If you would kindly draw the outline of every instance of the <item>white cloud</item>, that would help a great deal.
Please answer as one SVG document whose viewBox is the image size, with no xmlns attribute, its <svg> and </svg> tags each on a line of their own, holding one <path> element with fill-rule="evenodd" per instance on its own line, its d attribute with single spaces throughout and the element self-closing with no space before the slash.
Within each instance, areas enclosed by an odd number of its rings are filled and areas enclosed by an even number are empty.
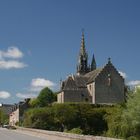
<svg viewBox="0 0 140 140">
<path fill-rule="evenodd" d="M 16 60 L 10 60 L 4 61 L 6 60 L 1 60 L 0 63 L 0 69 L 5 69 L 18 68 L 23 68 L 27 66 L 27 65 L 22 62 L 20 62 Z"/>
<path fill-rule="evenodd" d="M 37 97 L 38 93 L 44 88 L 47 87 L 51 88 L 55 86 L 56 84 L 51 81 L 44 78 L 35 78 L 34 80 L 33 78 L 30 84 L 30 88 L 26 91 L 29 93 L 26 94 L 22 93 L 18 93 L 15 95 L 19 98 L 33 98 Z"/>
<path fill-rule="evenodd" d="M 44 86 L 51 87 L 55 85 L 55 84 L 49 80 L 47 80 L 43 78 L 35 78 L 37 79 L 32 79 L 31 86 L 36 87 L 46 87 Z"/>
<path fill-rule="evenodd" d="M 140 80 L 136 80 L 134 81 L 130 81 L 126 84 L 130 86 L 135 86 L 140 85 Z"/>
<path fill-rule="evenodd" d="M 51 81 L 43 78 L 35 78 L 37 79 L 32 79 L 31 86 L 31 91 L 39 91 L 45 87 L 49 87 L 50 88 L 56 85 Z"/>
<path fill-rule="evenodd" d="M 41 91 L 44 87 L 31 87 L 30 90 L 30 92 L 33 92 L 37 93 Z"/>
<path fill-rule="evenodd" d="M 32 93 L 26 94 L 18 93 L 15 95 L 19 98 L 25 99 L 26 98 L 34 98 L 38 95 Z"/>
<path fill-rule="evenodd" d="M 120 75 L 124 78 L 128 78 L 127 77 L 126 73 L 125 73 L 121 71 L 119 71 Z"/>
<path fill-rule="evenodd" d="M 0 91 L 0 98 L 5 99 L 9 98 L 11 96 L 9 92 L 5 91 Z"/>
<path fill-rule="evenodd" d="M 14 69 L 23 68 L 27 66 L 27 65 L 22 62 L 18 61 L 17 59 L 21 58 L 23 57 L 23 53 L 16 47 L 9 47 L 7 50 L 7 51 L 0 50 L 0 69 L 9 69 L 16 68 Z"/>
<path fill-rule="evenodd" d="M 16 47 L 9 47 L 7 51 L 0 51 L 0 58 L 14 58 L 12 59 L 22 58 L 23 57 L 23 53 Z"/>
</svg>

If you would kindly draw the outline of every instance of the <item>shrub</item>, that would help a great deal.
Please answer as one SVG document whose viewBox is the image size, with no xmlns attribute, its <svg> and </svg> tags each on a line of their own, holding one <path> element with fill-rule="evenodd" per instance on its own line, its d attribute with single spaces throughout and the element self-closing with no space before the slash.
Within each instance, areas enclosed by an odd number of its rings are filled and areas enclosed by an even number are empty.
<svg viewBox="0 0 140 140">
<path fill-rule="evenodd" d="M 106 111 L 105 107 L 95 106 L 88 104 L 69 104 L 65 103 L 63 104 L 53 104 L 52 106 L 44 107 L 32 108 L 25 112 L 24 117 L 24 121 L 23 123 L 25 127 L 30 127 L 40 129 L 53 130 L 57 131 L 61 131 L 65 130 L 76 133 L 84 134 L 101 135 L 107 130 L 107 122 L 105 119 Z"/>
<path fill-rule="evenodd" d="M 67 131 L 65 132 L 77 134 L 82 134 L 83 132 L 83 130 L 79 128 L 74 128 L 69 131 Z"/>
<path fill-rule="evenodd" d="M 131 136 L 126 139 L 127 140 L 138 140 L 135 136 Z"/>
</svg>

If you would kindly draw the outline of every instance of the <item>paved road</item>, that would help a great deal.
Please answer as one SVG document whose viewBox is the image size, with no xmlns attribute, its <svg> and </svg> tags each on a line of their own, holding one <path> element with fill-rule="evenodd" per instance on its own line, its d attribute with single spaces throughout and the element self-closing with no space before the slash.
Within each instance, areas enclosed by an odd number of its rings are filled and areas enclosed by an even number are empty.
<svg viewBox="0 0 140 140">
<path fill-rule="evenodd" d="M 33 136 L 25 134 L 20 133 L 15 130 L 9 130 L 4 128 L 0 128 L 0 140 L 47 140 L 47 138 L 45 138 L 45 139 Z"/>
</svg>

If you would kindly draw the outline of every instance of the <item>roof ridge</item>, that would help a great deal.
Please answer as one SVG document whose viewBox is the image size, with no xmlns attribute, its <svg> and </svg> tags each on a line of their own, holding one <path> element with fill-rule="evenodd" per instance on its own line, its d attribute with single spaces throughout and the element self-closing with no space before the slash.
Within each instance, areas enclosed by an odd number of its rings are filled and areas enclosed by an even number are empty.
<svg viewBox="0 0 140 140">
<path fill-rule="evenodd" d="M 95 70 L 90 72 L 88 76 L 89 76 L 89 81 L 88 79 L 87 84 L 92 82 L 96 80 L 94 79 L 100 74 L 103 69 L 104 68 L 99 68 Z"/>
</svg>

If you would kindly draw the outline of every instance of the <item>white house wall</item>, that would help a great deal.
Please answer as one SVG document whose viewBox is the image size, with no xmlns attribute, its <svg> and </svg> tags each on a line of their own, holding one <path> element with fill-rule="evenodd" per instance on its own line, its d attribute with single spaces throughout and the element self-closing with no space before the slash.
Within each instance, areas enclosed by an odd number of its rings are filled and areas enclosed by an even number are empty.
<svg viewBox="0 0 140 140">
<path fill-rule="evenodd" d="M 92 98 L 92 103 L 95 104 L 95 82 L 88 84 L 87 86 L 88 92 L 89 90 L 90 95 Z"/>
</svg>

